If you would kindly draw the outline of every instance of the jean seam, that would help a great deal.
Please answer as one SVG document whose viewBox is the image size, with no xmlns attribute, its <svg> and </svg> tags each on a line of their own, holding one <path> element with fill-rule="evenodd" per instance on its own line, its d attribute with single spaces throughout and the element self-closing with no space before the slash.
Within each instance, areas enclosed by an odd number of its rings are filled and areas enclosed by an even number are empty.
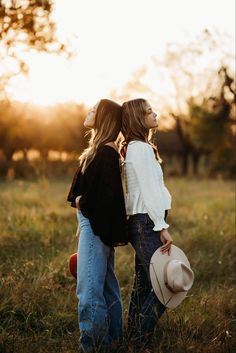
<svg viewBox="0 0 236 353">
<path fill-rule="evenodd" d="M 94 240 L 96 240 L 92 237 L 95 237 L 92 235 L 90 244 L 89 245 L 89 255 L 90 253 L 89 260 L 89 270 L 88 275 L 90 284 L 89 293 L 89 301 L 91 309 L 91 319 L 92 323 L 94 322 L 95 306 L 93 302 L 94 292 L 93 288 L 94 284 L 93 277 L 91 271 L 92 264 L 93 258 Z"/>
</svg>

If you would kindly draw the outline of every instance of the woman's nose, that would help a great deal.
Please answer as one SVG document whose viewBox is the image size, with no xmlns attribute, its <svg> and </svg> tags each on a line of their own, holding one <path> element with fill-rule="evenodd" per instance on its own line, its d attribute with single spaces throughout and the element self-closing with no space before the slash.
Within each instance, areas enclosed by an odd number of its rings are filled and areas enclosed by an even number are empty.
<svg viewBox="0 0 236 353">
<path fill-rule="evenodd" d="M 154 118 L 158 117 L 157 116 L 156 112 L 155 114 L 154 112 Z"/>
</svg>

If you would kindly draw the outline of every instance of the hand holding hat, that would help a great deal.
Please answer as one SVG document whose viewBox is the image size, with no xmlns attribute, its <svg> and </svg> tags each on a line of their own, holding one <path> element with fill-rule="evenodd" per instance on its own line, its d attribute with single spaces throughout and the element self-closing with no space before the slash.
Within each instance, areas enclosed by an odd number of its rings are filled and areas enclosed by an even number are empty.
<svg viewBox="0 0 236 353">
<path fill-rule="evenodd" d="M 190 264 L 186 256 L 182 250 L 176 246 L 172 244 L 170 256 L 166 253 L 161 253 L 160 249 L 156 250 L 151 259 L 149 268 L 151 281 L 154 291 L 156 295 L 163 305 L 169 308 L 174 308 L 178 306 L 183 300 L 186 296 L 188 291 L 192 286 L 194 279 L 194 274 L 190 266 Z"/>
</svg>

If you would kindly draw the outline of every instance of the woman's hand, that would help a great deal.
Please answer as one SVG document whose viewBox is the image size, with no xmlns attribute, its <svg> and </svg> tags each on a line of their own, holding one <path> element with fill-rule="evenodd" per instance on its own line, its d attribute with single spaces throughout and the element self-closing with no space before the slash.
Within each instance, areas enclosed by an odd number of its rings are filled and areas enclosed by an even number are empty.
<svg viewBox="0 0 236 353">
<path fill-rule="evenodd" d="M 168 255 L 170 255 L 171 247 L 172 242 L 173 244 L 173 240 L 167 229 L 163 229 L 162 231 L 161 229 L 160 235 L 160 239 L 161 241 L 164 245 L 160 247 L 160 251 L 163 253 L 168 252 Z"/>
<path fill-rule="evenodd" d="M 75 200 L 76 207 L 79 211 L 80 208 L 79 203 L 79 201 L 81 197 L 81 195 L 79 196 L 77 196 Z"/>
</svg>

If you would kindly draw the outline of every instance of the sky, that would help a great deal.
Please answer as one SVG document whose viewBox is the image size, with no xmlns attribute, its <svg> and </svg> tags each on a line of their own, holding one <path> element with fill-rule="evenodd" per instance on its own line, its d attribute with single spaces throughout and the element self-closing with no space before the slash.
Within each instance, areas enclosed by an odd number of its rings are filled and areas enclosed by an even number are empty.
<svg viewBox="0 0 236 353">
<path fill-rule="evenodd" d="M 52 16 L 57 25 L 58 37 L 63 40 L 70 39 L 75 55 L 71 60 L 53 55 L 33 53 L 25 54 L 24 57 L 30 68 L 29 77 L 19 77 L 13 80 L 9 91 L 14 99 L 42 105 L 51 105 L 59 102 L 74 101 L 88 105 L 94 105 L 100 98 L 109 96 L 112 90 L 121 90 L 132 77 L 134 72 L 145 66 L 150 69 L 149 77 L 152 77 L 152 70 L 151 57 L 160 58 L 164 55 L 167 43 L 185 43 L 197 36 L 206 28 L 210 30 L 217 30 L 234 36 L 235 8 L 234 0 L 162 0 L 64 0 L 55 0 L 55 10 Z M 230 51 L 234 52 L 233 41 Z M 169 87 L 164 87 L 167 95 Z"/>
</svg>

